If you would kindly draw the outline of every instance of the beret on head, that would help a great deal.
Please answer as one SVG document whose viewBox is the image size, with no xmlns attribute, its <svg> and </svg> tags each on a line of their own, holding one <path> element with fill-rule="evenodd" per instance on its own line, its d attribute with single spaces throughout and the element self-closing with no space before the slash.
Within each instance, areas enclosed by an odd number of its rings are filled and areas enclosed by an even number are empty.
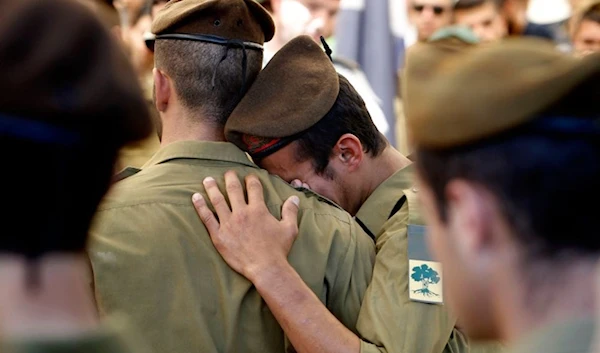
<svg viewBox="0 0 600 353">
<path fill-rule="evenodd" d="M 257 142 L 244 137 L 284 138 L 293 136 L 308 129 L 322 119 L 334 105 L 339 92 L 339 77 L 330 59 L 317 43 L 310 37 L 305 35 L 294 38 L 275 54 L 230 116 L 225 127 L 226 138 L 245 151 L 254 152 L 249 148 Z"/>
<path fill-rule="evenodd" d="M 7 14 L 0 23 L 0 61 L 3 67 L 0 76 L 0 120 L 13 127 L 2 133 L 26 139 L 33 130 L 25 127 L 27 123 L 47 125 L 67 130 L 89 142 L 91 140 L 118 146 L 147 136 L 151 130 L 150 116 L 135 74 L 120 46 L 92 12 L 81 4 L 66 0 L 19 0 L 0 2 L 0 13 Z M 13 123 L 22 128 L 14 128 Z"/>
<path fill-rule="evenodd" d="M 195 34 L 212 35 L 227 39 L 233 39 L 262 44 L 272 39 L 275 29 L 272 17 L 260 4 L 253 0 L 171 0 L 157 15 L 152 24 L 152 33 L 156 35 L 165 34 Z"/>
<path fill-rule="evenodd" d="M 491 44 L 479 46 L 455 55 L 437 58 L 438 62 L 425 68 L 420 59 L 428 56 L 422 51 L 409 52 L 405 74 L 408 81 L 406 114 L 407 124 L 414 142 L 418 145 L 430 148 L 446 148 L 474 142 L 506 131 L 532 121 L 592 77 L 598 78 L 600 71 L 600 58 L 596 54 L 583 60 L 558 52 L 553 45 L 543 40 L 532 38 L 514 38 Z"/>
<path fill-rule="evenodd" d="M 412 95 L 416 90 L 412 89 L 412 85 L 421 85 L 424 80 L 430 80 L 436 73 L 437 66 L 441 64 L 445 58 L 453 56 L 459 53 L 470 49 L 476 46 L 479 42 L 478 38 L 469 28 L 456 26 L 451 26 L 439 30 L 432 35 L 427 42 L 419 42 L 410 47 L 408 50 L 405 67 L 401 80 L 401 87 L 403 98 L 403 102 L 405 111 L 410 111 L 410 106 L 413 102 Z M 409 135 L 412 141 L 411 131 L 408 130 Z M 418 95 L 415 99 L 419 99 Z"/>
</svg>

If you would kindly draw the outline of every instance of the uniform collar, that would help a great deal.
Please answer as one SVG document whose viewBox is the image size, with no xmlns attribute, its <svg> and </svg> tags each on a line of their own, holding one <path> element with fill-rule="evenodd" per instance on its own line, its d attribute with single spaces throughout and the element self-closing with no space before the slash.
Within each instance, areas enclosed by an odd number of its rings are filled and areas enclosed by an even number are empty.
<svg viewBox="0 0 600 353">
<path fill-rule="evenodd" d="M 375 238 L 379 235 L 385 223 L 390 217 L 392 211 L 398 202 L 403 196 L 403 190 L 413 187 L 413 182 L 414 168 L 412 164 L 403 168 L 395 173 L 378 186 L 362 205 L 356 215 L 356 220 L 365 225 Z"/>
<path fill-rule="evenodd" d="M 196 141 L 179 141 L 160 148 L 154 155 L 141 169 L 160 164 L 176 159 L 195 159 L 202 160 L 223 161 L 258 168 L 248 157 L 245 153 L 233 144 L 228 142 Z"/>
<path fill-rule="evenodd" d="M 581 318 L 573 319 L 549 325 L 540 329 L 528 336 L 518 343 L 512 351 L 514 353 L 545 352 L 548 353 L 584 353 L 591 352 L 595 330 L 595 318 L 591 317 L 583 317 Z"/>
</svg>

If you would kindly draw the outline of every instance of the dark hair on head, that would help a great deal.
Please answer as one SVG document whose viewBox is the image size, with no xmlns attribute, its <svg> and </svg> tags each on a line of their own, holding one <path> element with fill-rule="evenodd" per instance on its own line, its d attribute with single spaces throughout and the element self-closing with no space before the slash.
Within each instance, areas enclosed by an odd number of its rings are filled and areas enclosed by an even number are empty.
<svg viewBox="0 0 600 353">
<path fill-rule="evenodd" d="M 246 49 L 247 59 L 246 77 L 244 79 L 242 65 L 243 51 L 239 48 L 228 48 L 222 45 L 182 40 L 157 40 L 155 46 L 155 66 L 169 75 L 173 81 L 177 93 L 185 107 L 193 111 L 197 111 L 210 122 L 220 125 L 224 125 L 227 119 L 256 78 L 262 66 L 263 55 L 261 51 Z M 221 60 L 228 49 L 226 60 Z"/>
<path fill-rule="evenodd" d="M 530 257 L 552 258 L 571 253 L 584 255 L 600 253 L 600 238 L 595 232 L 598 217 L 594 205 L 600 198 L 600 141 L 597 137 L 542 133 L 526 125 L 486 141 L 481 141 L 471 145 L 443 150 L 417 148 L 417 164 L 419 172 L 425 182 L 432 188 L 442 221 L 447 221 L 448 207 L 445 192 L 447 184 L 453 179 L 463 179 L 482 186 L 495 196 L 500 210 L 513 231 L 514 235 Z M 540 114 L 540 117 L 563 116 L 584 119 L 600 117 L 600 108 L 597 103 L 600 85 L 592 85 L 597 77 L 572 92 L 569 96 Z"/>
<path fill-rule="evenodd" d="M 462 10 L 475 8 L 483 5 L 487 3 L 492 3 L 498 8 L 500 8 L 503 4 L 505 0 L 460 0 L 458 1 L 457 1 L 454 7 L 455 10 Z"/>
<path fill-rule="evenodd" d="M 600 24 L 600 4 L 596 4 L 583 14 L 582 20 L 586 20 L 595 22 Z"/>
<path fill-rule="evenodd" d="M 323 174 L 326 170 L 334 147 L 343 134 L 353 134 L 360 140 L 365 152 L 377 157 L 381 153 L 387 144 L 386 140 L 374 124 L 363 100 L 349 82 L 342 75 L 338 75 L 340 83 L 340 90 L 337 98 L 332 108 L 321 120 L 302 134 L 297 141 L 296 157 L 298 161 L 312 160 L 315 169 L 318 174 Z"/>
</svg>

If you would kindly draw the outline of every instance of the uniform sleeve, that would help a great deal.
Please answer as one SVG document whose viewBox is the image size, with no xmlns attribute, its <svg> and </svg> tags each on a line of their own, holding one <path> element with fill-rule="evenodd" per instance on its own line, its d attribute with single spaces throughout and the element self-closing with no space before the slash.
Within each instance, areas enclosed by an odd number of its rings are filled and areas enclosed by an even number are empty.
<svg viewBox="0 0 600 353">
<path fill-rule="evenodd" d="M 356 333 L 356 325 L 362 302 L 366 291 L 372 278 L 373 266 L 375 259 L 375 249 L 373 240 L 349 217 L 348 227 L 342 227 L 337 237 L 337 243 L 347 244 L 343 249 L 335 244 L 332 248 L 338 248 L 339 254 L 330 254 L 329 258 L 335 260 L 328 263 L 326 278 L 329 291 L 326 302 L 328 309 L 349 329 Z"/>
<path fill-rule="evenodd" d="M 382 234 L 377 238 L 377 254 L 372 281 L 366 293 L 357 324 L 358 331 L 363 340 L 361 344 L 361 352 L 414 353 L 440 353 L 444 351 L 451 337 L 456 321 L 448 312 L 447 307 L 440 305 L 428 304 L 410 301 L 408 290 L 409 283 L 408 272 L 408 242 L 407 233 L 408 209 L 405 205 L 392 219 L 387 222 Z"/>
</svg>

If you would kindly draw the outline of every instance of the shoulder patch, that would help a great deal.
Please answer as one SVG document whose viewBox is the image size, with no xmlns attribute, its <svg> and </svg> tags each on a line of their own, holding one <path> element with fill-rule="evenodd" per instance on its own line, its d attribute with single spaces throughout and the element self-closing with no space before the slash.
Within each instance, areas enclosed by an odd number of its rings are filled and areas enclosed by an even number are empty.
<svg viewBox="0 0 600 353">
<path fill-rule="evenodd" d="M 419 190 L 415 187 L 403 191 L 408 201 L 409 213 L 409 222 L 407 232 L 408 242 L 409 298 L 413 301 L 434 304 L 443 304 L 443 276 L 441 263 L 434 261 L 428 250 L 426 242 L 426 234 L 427 230 L 420 212 L 420 207 L 417 195 Z"/>
<path fill-rule="evenodd" d="M 117 182 L 123 180 L 136 174 L 141 171 L 141 169 L 132 167 L 127 167 L 113 177 L 113 182 Z"/>
</svg>

